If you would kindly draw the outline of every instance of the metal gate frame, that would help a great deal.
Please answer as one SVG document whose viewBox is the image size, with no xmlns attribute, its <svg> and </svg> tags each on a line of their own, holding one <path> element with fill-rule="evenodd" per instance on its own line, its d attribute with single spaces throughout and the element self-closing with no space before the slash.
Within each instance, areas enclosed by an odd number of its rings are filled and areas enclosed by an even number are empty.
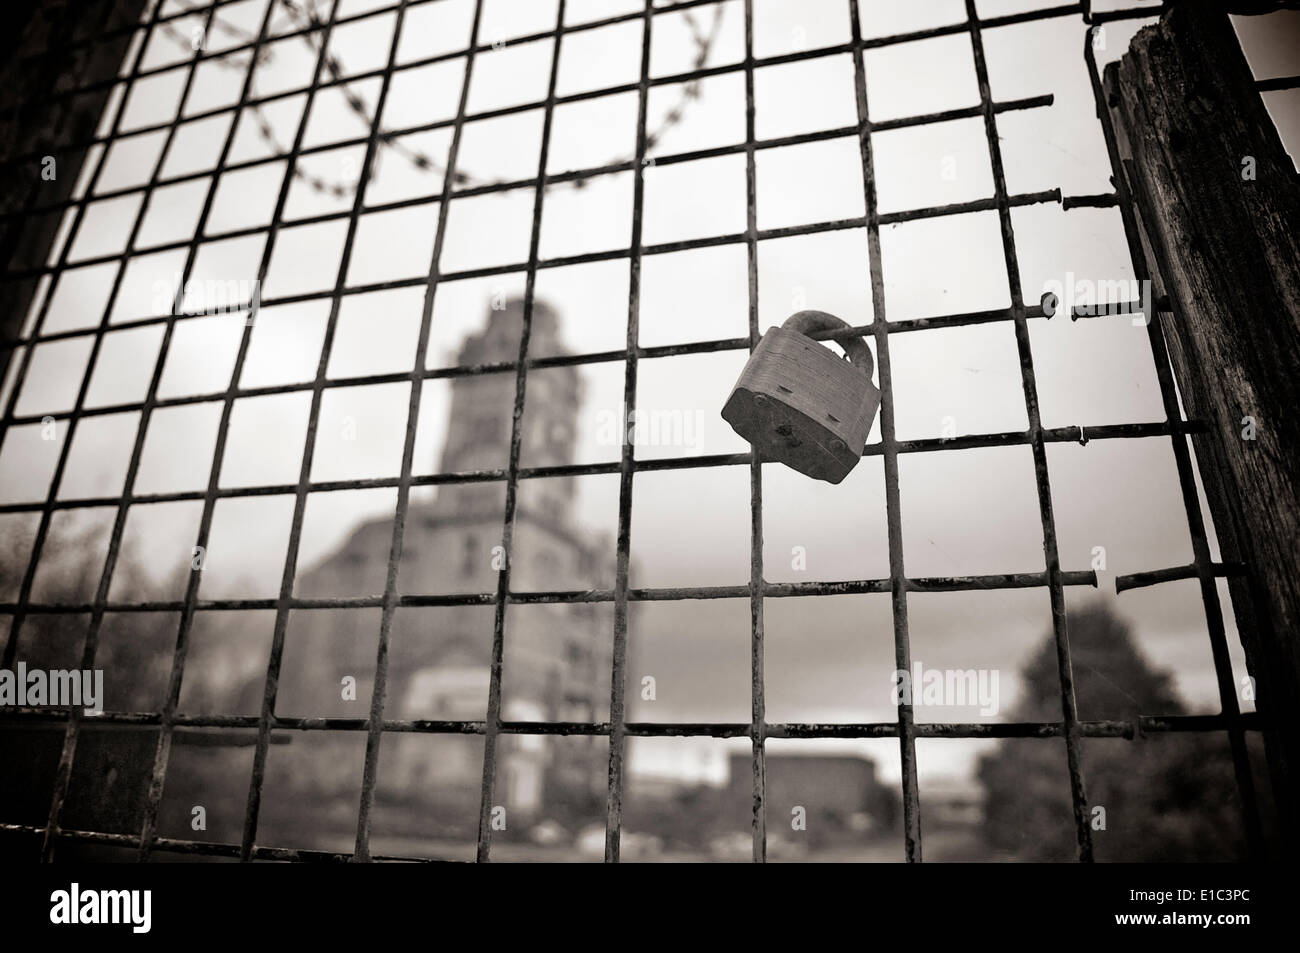
<svg viewBox="0 0 1300 953">
<path fill-rule="evenodd" d="M 1152 6 L 1094 14 L 1088 1 L 984 19 L 966 0 L 966 22 L 867 40 L 861 35 L 859 0 L 845 0 L 853 34 L 849 43 L 761 58 L 753 55 L 753 0 L 744 0 L 745 60 L 651 79 L 649 61 L 654 19 L 659 13 L 715 6 L 721 0 L 691 0 L 566 27 L 562 0 L 554 29 L 510 41 L 555 40 L 545 99 L 468 116 L 468 92 L 476 54 L 493 48 L 478 39 L 484 0 L 476 1 L 469 49 L 411 61 L 401 70 L 464 56 L 465 72 L 456 119 L 386 132 L 374 121 L 367 137 L 306 149 L 303 135 L 316 91 L 370 78 L 382 81 L 374 115 L 382 115 L 404 16 L 411 7 L 441 0 L 409 0 L 344 18 L 333 0 L 320 28 L 315 74 L 310 86 L 260 98 L 250 95 L 253 73 L 278 2 L 271 0 L 255 42 L 211 54 L 197 50 L 186 67 L 140 68 L 150 34 L 185 13 L 164 16 L 156 3 L 124 79 L 127 91 L 142 76 L 187 67 L 179 115 L 202 60 L 246 50 L 250 65 L 215 169 L 162 180 L 161 171 L 180 121 L 131 131 L 167 130 L 166 141 L 147 185 L 106 194 L 144 193 L 125 251 L 77 263 L 81 266 L 129 259 L 152 194 L 161 183 L 212 176 L 195 236 L 151 251 L 185 248 L 188 258 L 171 314 L 113 324 L 113 330 L 161 324 L 165 333 L 144 402 L 89 409 L 83 403 L 122 276 L 119 269 L 72 412 L 50 415 L 69 427 L 45 502 L 0 505 L 0 513 L 40 512 L 40 523 L 17 601 L 0 605 L 12 619 L 2 664 L 12 667 L 22 623 L 29 614 L 89 612 L 82 667 L 91 668 L 105 612 L 179 611 L 180 621 L 165 702 L 158 712 L 111 712 L 86 720 L 79 710 L 20 709 L 0 713 L 2 724 L 67 723 L 47 825 L 0 824 L 0 830 L 40 835 L 46 861 L 60 840 L 134 847 L 143 860 L 155 850 L 251 859 L 426 859 L 370 856 L 371 811 L 381 742 L 387 732 L 478 734 L 485 738 L 477 860 L 489 860 L 498 738 L 502 733 L 609 736 L 606 862 L 619 861 L 627 737 L 749 738 L 752 746 L 752 859 L 766 860 L 765 743 L 766 739 L 898 738 L 901 759 L 905 858 L 922 860 L 916 749 L 917 738 L 1064 738 L 1079 861 L 1094 858 L 1082 753 L 1083 738 L 1133 738 L 1154 732 L 1228 732 L 1250 851 L 1258 857 L 1262 837 L 1244 732 L 1262 728 L 1259 716 L 1239 712 L 1216 579 L 1241 570 L 1211 559 L 1186 438 L 1201 425 L 1182 419 L 1158 320 L 1147 323 L 1166 419 L 1159 423 L 1043 428 L 1027 323 L 1047 316 L 1041 306 L 1023 300 L 1011 209 L 1055 201 L 1064 207 L 1120 207 L 1138 279 L 1148 277 L 1122 181 L 1114 194 L 1062 196 L 1059 189 L 1018 195 L 1008 192 L 995 116 L 1052 104 L 1052 95 L 994 101 L 982 39 L 985 29 L 1075 15 L 1091 26 L 1084 52 L 1097 96 L 1102 95 L 1090 37 L 1105 22 L 1154 16 Z M 520 466 L 521 424 L 530 369 L 625 360 L 624 408 L 634 410 L 639 359 L 750 348 L 759 341 L 757 263 L 760 240 L 865 227 L 874 321 L 818 339 L 874 338 L 881 393 L 881 439 L 864 450 L 884 461 L 890 571 L 888 577 L 845 582 L 769 583 L 763 579 L 762 465 L 746 453 L 639 461 L 625 434 L 619 462 L 530 468 Z M 223 234 L 223 238 L 267 232 L 258 278 L 265 279 L 298 158 L 323 150 L 365 144 L 367 169 L 388 135 L 450 127 L 452 131 L 444 188 L 437 194 L 365 209 L 392 209 L 440 201 L 432 261 L 426 278 L 347 288 L 345 281 L 367 183 L 363 176 L 349 211 L 302 220 L 313 223 L 347 218 L 348 228 L 334 290 L 254 302 L 228 388 L 213 394 L 159 399 L 157 389 L 175 325 L 188 317 L 180 306 L 222 173 L 288 158 L 271 225 Z M 908 593 L 1046 587 L 1051 605 L 1063 716 L 1057 723 L 915 723 L 911 704 L 900 704 L 897 721 L 848 724 L 766 723 L 764 684 L 764 599 L 890 592 L 896 666 L 910 671 Z M 1208 716 L 1143 715 L 1134 722 L 1078 719 L 1065 612 L 1065 586 L 1097 586 L 1096 573 L 1061 570 L 1047 464 L 1047 444 L 1164 436 L 1172 442 L 1195 562 L 1118 577 L 1118 591 L 1180 579 L 1200 579 L 1222 711 Z M 904 573 L 898 455 L 1028 445 L 1033 455 L 1046 567 L 1042 572 L 948 577 L 909 577 Z M 199 572 L 191 572 L 183 600 L 111 604 L 107 598 L 132 503 L 202 500 L 198 546 L 206 546 L 217 499 L 290 493 L 295 496 L 288 551 L 277 599 L 198 600 Z M 751 720 L 747 723 L 633 723 L 626 720 L 628 606 L 632 601 L 749 598 L 751 626 Z M 746 139 L 737 145 L 655 157 L 656 166 L 726 155 L 746 156 L 747 226 L 744 232 L 652 245 L 642 242 L 649 89 L 739 71 L 745 77 Z M 1001 322 L 1013 325 L 1029 427 L 1024 431 L 900 442 L 895 433 L 889 340 L 895 333 Z M 633 589 L 629 585 L 633 477 L 637 472 L 748 465 L 751 491 L 750 578 L 728 586 Z M 613 602 L 614 626 L 609 720 L 590 722 L 503 722 L 501 696 L 505 615 L 511 604 Z M 895 321 L 886 320 L 880 226 L 975 211 L 998 212 L 1011 305 L 1006 309 Z M 620 478 L 615 585 L 606 591 L 512 591 L 509 558 L 520 479 L 614 473 Z M 364 731 L 367 743 L 354 854 L 259 846 L 256 834 L 271 729 Z M 495 608 L 489 701 L 484 721 L 393 720 L 385 717 L 389 635 L 397 607 L 487 605 Z M 505 481 L 503 543 L 507 556 L 494 593 L 397 595 L 397 575 L 411 488 L 477 481 Z M 273 714 L 287 622 L 293 608 L 378 607 L 383 611 L 370 716 L 364 719 L 284 718 Z M 638 346 L 641 262 L 648 255 L 743 242 L 747 250 L 749 335 L 741 338 L 649 348 Z M 359 598 L 299 599 L 292 595 L 307 493 L 375 487 L 397 488 L 397 500 L 384 594 Z M 257 740 L 241 844 L 159 838 L 156 825 L 174 732 L 194 728 L 256 729 Z M 977 116 L 983 120 L 994 183 L 993 198 L 895 213 L 878 212 L 872 136 L 877 132 Z M 505 468 L 419 477 L 411 472 L 423 381 L 504 370 L 516 373 L 509 462 Z M 276 610 L 261 716 L 190 716 L 177 709 L 193 618 L 197 610 Z M 626 349 L 564 357 L 530 358 L 529 337 L 538 269 L 613 259 L 630 261 Z M 758 150 L 852 136 L 859 139 L 866 215 L 809 225 L 758 229 L 755 159 Z M 336 386 L 406 381 L 412 386 L 400 477 L 311 483 L 311 464 L 323 391 Z M 80 731 L 102 725 L 156 728 L 158 741 L 139 836 L 66 829 L 60 824 Z M 524 273 L 524 318 L 518 361 L 425 371 L 434 298 L 441 280 Z M 864 51 L 922 39 L 969 34 L 980 95 L 978 106 L 881 122 L 870 121 Z M 763 141 L 755 138 L 754 69 L 844 53 L 853 55 L 857 124 Z M 312 405 L 297 483 L 236 489 L 218 485 L 231 409 L 236 398 L 310 390 Z M 413 371 L 325 380 L 342 296 L 419 285 L 427 288 Z M 540 220 L 548 186 L 628 170 L 634 175 L 632 233 L 625 249 L 543 260 L 539 256 Z M 445 274 L 439 267 L 450 199 L 531 187 L 535 193 L 528 261 Z M 136 494 L 133 489 L 151 413 L 157 408 L 216 400 L 224 401 L 209 481 L 205 491 Z M 257 307 L 328 297 L 331 306 L 317 377 L 307 384 L 242 389 L 238 384 Z M 32 583 L 54 511 L 106 504 L 118 507 L 95 600 L 82 606 L 32 602 Z M 548 175 L 546 168 L 555 105 L 625 92 L 639 95 L 636 156 L 603 167 Z M 545 114 L 537 174 L 527 180 L 455 188 L 458 150 L 465 121 L 543 108 Z M 87 500 L 56 500 L 76 426 L 82 418 L 137 409 L 141 415 L 122 494 Z M 563 97 L 555 95 L 559 56 L 566 35 L 634 20 L 643 25 L 639 81 Z M 6 275 L 9 283 L 48 277 L 49 287 L 31 330 L 4 345 L 4 358 L 21 351 L 0 429 L 41 420 L 14 413 L 35 345 L 88 332 L 43 333 L 42 324 L 108 151 L 102 150 L 82 198 L 39 207 L 34 196 L 16 216 L 75 209 L 58 263 Z M 308 97 L 290 150 L 282 155 L 236 163 L 228 161 L 239 117 L 248 106 L 304 93 Z M 334 26 L 396 12 L 387 66 L 341 80 L 327 75 L 325 51 Z M 122 96 L 109 133 L 69 147 L 105 146 L 118 137 L 127 96 Z M 203 6 L 208 30 L 227 0 Z M 1114 167 L 1114 134 L 1101 108 L 1103 130 Z M 39 158 L 28 152 L 2 163 L 7 169 Z M 317 24 L 276 38 L 317 32 Z M 77 90 L 108 89 L 113 79 Z M 1134 301 L 1116 313 L 1140 310 Z"/>
</svg>

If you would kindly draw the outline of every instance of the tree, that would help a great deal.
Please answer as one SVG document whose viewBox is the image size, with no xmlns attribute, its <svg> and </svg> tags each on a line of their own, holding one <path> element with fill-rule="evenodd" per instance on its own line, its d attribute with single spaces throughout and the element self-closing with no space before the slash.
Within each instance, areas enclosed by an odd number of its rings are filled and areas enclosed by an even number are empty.
<svg viewBox="0 0 1300 953">
<path fill-rule="evenodd" d="M 1167 733 L 1124 739 L 1086 739 L 1082 752 L 1087 798 L 1093 813 L 1093 844 L 1099 861 L 1224 861 L 1244 858 L 1238 798 L 1226 738 L 1222 733 Z M 1019 860 L 1072 860 L 1077 855 L 1065 751 L 1061 738 L 1048 739 L 1007 739 L 979 762 L 978 775 L 984 787 L 985 836 L 992 850 Z M 1168 673 L 1152 666 L 1135 645 L 1130 627 L 1102 601 L 1068 613 L 1067 620 L 1080 720 L 1137 720 L 1138 715 L 1177 715 L 1187 713 Z M 1014 721 L 1060 722 L 1061 706 L 1054 637 L 1049 633 L 1023 669 L 1024 696 L 1011 714 Z M 1096 808 L 1104 809 L 1104 827 Z"/>
<path fill-rule="evenodd" d="M 60 824 L 66 829 L 139 835 L 156 751 L 157 728 L 95 725 L 83 720 Z M 155 712 L 162 703 L 174 657 L 178 626 L 177 612 L 131 612 L 123 622 L 110 612 L 104 618 L 91 668 L 104 670 L 104 697 L 99 701 L 106 711 Z M 0 732 L 0 821 L 41 827 L 47 822 L 56 772 L 66 736 L 63 721 L 7 723 Z M 53 605 L 86 603 L 91 598 L 103 568 L 103 554 L 94 543 L 95 529 L 86 525 L 81 533 L 47 539 L 41 556 L 42 602 Z M 90 617 L 85 612 L 39 612 L 24 617 L 14 659 L 29 670 L 81 670 Z M 191 790 L 207 789 L 209 800 L 218 794 L 243 801 L 247 779 L 229 771 L 196 771 L 188 761 L 178 767 L 174 758 L 166 779 L 163 815 L 180 810 L 187 833 Z M 135 553 L 123 546 L 115 571 L 114 602 L 138 602 L 161 598 L 158 582 L 147 575 Z M 204 703 L 236 692 L 242 699 L 261 688 L 250 679 L 239 685 L 224 685 L 211 675 L 213 667 L 192 656 L 185 670 L 191 702 Z M 30 542 L 14 535 L 0 541 L 0 582 L 14 590 L 26 567 Z M 0 841 L 0 856 L 30 860 L 38 840 L 23 836 Z M 88 845 L 68 843 L 59 846 L 58 856 L 64 859 L 124 859 Z M 226 652 L 239 652 L 239 619 L 220 620 L 228 639 L 219 640 Z"/>
</svg>

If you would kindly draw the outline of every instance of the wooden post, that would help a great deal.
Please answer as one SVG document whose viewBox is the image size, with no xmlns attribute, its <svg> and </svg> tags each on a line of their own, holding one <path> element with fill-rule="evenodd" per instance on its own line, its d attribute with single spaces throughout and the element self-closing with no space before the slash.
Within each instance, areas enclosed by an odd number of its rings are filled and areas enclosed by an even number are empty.
<svg viewBox="0 0 1300 953">
<path fill-rule="evenodd" d="M 1300 247 L 1300 182 L 1261 100 L 1226 12 L 1207 0 L 1184 0 L 1135 36 L 1128 54 L 1105 70 L 1104 89 L 1146 254 L 1171 302 L 1173 317 L 1165 314 L 1162 327 L 1187 416 L 1208 425 L 1193 441 L 1224 562 L 1244 563 L 1247 575 L 1228 581 L 1257 699 L 1285 841 L 1299 847 L 1295 811 L 1300 801 L 1300 445 Z"/>
</svg>

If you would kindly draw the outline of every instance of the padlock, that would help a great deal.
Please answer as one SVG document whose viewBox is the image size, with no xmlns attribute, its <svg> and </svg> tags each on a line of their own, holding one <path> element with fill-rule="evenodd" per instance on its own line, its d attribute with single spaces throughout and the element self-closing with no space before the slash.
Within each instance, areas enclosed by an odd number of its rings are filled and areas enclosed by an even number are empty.
<svg viewBox="0 0 1300 953">
<path fill-rule="evenodd" d="M 848 324 L 827 312 L 803 310 L 794 314 L 780 327 L 771 327 L 759 341 L 723 408 L 722 417 L 749 443 L 761 460 L 777 460 L 810 477 L 838 485 L 859 461 L 880 402 L 880 391 L 871 381 L 874 359 L 861 337 L 849 337 L 840 342 L 845 352 L 844 358 L 806 335 L 810 332 L 847 328 Z"/>
</svg>

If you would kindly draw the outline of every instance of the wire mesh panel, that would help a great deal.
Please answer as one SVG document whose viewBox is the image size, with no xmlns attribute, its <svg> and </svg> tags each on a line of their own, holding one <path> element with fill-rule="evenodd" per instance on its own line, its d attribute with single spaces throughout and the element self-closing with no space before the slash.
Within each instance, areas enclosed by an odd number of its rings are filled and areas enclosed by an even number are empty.
<svg viewBox="0 0 1300 953">
<path fill-rule="evenodd" d="M 61 222 L 48 258 L 5 275 L 11 294 L 36 283 L 19 339 L 9 342 L 0 461 L 7 630 L 2 666 L 104 672 L 102 706 L 15 702 L 0 715 L 22 782 L 0 827 L 24 856 L 96 849 L 264 860 L 718 857 L 810 856 L 802 840 L 862 840 L 858 858 L 922 859 L 923 829 L 939 839 L 929 856 L 961 858 L 972 826 L 1003 825 L 994 855 L 1027 856 L 1043 822 L 1071 859 L 1124 856 L 1112 827 L 1128 811 L 1128 838 L 1154 837 L 1133 805 L 1169 780 L 1134 780 L 1129 749 L 1202 736 L 1226 746 L 1166 748 L 1156 761 L 1182 787 L 1183 811 L 1227 830 L 1206 855 L 1263 851 L 1253 707 L 1219 560 L 1160 330 L 1161 300 L 1138 243 L 1110 128 L 1098 121 L 1099 71 L 1160 8 L 1094 10 L 1087 4 L 710 1 L 590 2 L 177 0 L 148 5 L 117 79 L 52 96 L 109 95 L 70 198 L 51 202 L 36 188 L 13 219 Z M 762 332 L 804 306 L 836 311 L 853 327 L 814 337 L 872 343 L 882 404 L 861 464 L 842 486 L 817 486 L 751 454 L 716 414 Z M 1087 604 L 1077 595 L 1099 585 L 1166 595 Z M 1005 706 L 996 676 L 1032 655 Z M 43 162 L 17 145 L 6 165 Z M 974 693 L 953 701 L 953 674 Z M 1127 607 L 1138 642 L 1114 615 Z"/>
</svg>

